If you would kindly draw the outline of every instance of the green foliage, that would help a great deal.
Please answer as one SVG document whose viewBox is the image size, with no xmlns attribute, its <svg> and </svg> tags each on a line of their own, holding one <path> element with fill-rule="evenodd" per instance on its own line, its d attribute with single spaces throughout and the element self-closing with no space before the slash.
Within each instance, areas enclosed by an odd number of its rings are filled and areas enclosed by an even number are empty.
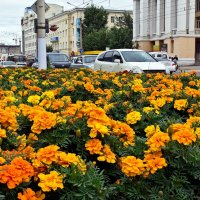
<svg viewBox="0 0 200 200">
<path fill-rule="evenodd" d="M 106 24 L 107 24 L 108 14 L 104 8 L 102 7 L 99 8 L 94 6 L 95 5 L 91 5 L 91 7 L 87 7 L 84 12 L 83 29 L 83 37 L 88 34 L 92 32 L 95 32 L 105 28 Z"/>
<path fill-rule="evenodd" d="M 53 50 L 53 49 L 52 45 L 47 45 L 46 50 L 48 52 L 52 52 Z"/>
</svg>

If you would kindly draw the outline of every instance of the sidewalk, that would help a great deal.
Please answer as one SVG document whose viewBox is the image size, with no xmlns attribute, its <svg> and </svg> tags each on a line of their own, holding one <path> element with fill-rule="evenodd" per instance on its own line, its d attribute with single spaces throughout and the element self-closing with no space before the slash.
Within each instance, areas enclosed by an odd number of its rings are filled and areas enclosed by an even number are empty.
<svg viewBox="0 0 200 200">
<path fill-rule="evenodd" d="M 184 70 L 189 71 L 187 70 L 193 71 L 191 70 L 200 71 L 200 66 L 179 66 L 179 70 Z"/>
</svg>

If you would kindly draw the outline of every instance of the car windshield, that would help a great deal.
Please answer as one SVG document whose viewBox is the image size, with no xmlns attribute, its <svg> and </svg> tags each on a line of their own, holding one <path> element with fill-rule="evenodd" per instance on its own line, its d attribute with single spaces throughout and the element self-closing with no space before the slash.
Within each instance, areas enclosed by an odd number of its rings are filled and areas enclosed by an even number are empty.
<svg viewBox="0 0 200 200">
<path fill-rule="evenodd" d="M 15 65 L 15 62 L 11 61 L 7 61 L 2 64 L 6 65 Z"/>
<path fill-rule="evenodd" d="M 51 62 L 65 62 L 69 61 L 67 56 L 64 54 L 50 54 L 48 55 Z"/>
<path fill-rule="evenodd" d="M 143 51 L 121 51 L 122 54 L 126 62 L 157 62 L 154 58 L 147 53 Z"/>
<path fill-rule="evenodd" d="M 84 62 L 87 63 L 94 63 L 97 56 L 88 56 L 84 57 Z"/>
</svg>

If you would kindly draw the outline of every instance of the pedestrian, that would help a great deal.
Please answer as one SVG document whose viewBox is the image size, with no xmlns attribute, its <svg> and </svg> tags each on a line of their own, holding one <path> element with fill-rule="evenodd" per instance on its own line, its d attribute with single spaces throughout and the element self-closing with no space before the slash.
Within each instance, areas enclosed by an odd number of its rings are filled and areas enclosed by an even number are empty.
<svg viewBox="0 0 200 200">
<path fill-rule="evenodd" d="M 173 58 L 172 56 L 172 61 L 176 64 L 177 64 L 178 58 L 178 56 L 176 54 Z"/>
</svg>

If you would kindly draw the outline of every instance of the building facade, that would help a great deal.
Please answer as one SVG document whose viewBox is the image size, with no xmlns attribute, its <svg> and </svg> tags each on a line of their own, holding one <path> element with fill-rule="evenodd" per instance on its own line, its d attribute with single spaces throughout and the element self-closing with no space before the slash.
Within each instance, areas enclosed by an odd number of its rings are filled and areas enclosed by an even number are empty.
<svg viewBox="0 0 200 200">
<path fill-rule="evenodd" d="M 172 56 L 177 55 L 182 63 L 187 64 L 193 64 L 196 62 L 200 61 L 200 0 L 133 0 L 133 42 L 138 45 L 139 48 L 148 51 L 166 51 Z"/>
<path fill-rule="evenodd" d="M 49 26 L 56 25 L 57 25 L 58 29 L 54 32 L 50 31 L 47 35 L 47 45 L 52 45 L 54 51 L 57 51 L 65 53 L 68 55 L 70 55 L 72 51 L 76 54 L 80 54 L 80 51 L 82 51 L 82 33 L 81 24 L 84 18 L 84 8 L 77 8 L 67 11 L 65 11 L 57 15 L 50 18 L 49 19 Z M 121 19 L 122 19 L 124 12 L 124 10 L 112 10 L 106 9 L 106 10 L 108 14 L 108 19 L 106 27 L 111 28 L 116 25 L 116 22 Z M 132 17 L 132 11 L 125 11 L 128 12 Z"/>
<path fill-rule="evenodd" d="M 27 55 L 25 56 L 36 57 L 37 55 L 37 34 L 35 33 L 34 26 L 34 19 L 38 18 L 37 17 L 37 14 L 30 8 L 32 7 L 28 7 L 24 9 L 26 10 L 25 11 L 24 15 L 21 20 L 22 34 L 22 40 L 23 54 Z M 45 16 L 47 19 L 60 13 L 63 12 L 63 6 L 62 6 L 55 4 L 48 4 L 49 7 L 46 13 L 45 12 Z"/>
<path fill-rule="evenodd" d="M 5 60 L 6 56 L 12 54 L 21 54 L 21 46 L 19 45 L 10 45 L 0 44 L 0 58 L 3 60 Z M 5 55 L 5 59 L 4 57 Z"/>
</svg>

